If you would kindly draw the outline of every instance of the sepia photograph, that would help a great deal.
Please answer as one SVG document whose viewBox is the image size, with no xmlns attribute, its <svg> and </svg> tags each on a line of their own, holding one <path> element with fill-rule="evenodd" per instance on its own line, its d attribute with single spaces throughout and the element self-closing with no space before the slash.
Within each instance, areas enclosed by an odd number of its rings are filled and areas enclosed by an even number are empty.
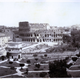
<svg viewBox="0 0 80 80">
<path fill-rule="evenodd" d="M 45 78 L 80 78 L 80 1 L 78 0 L 19 0 L 21 1 L 17 0 L 12 1 L 8 0 L 4 1 L 0 0 L 0 78 Z"/>
</svg>

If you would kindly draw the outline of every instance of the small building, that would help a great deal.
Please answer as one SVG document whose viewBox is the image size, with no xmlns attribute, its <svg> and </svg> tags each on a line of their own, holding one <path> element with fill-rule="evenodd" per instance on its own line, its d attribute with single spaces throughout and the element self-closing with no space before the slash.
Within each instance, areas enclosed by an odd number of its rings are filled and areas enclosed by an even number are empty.
<svg viewBox="0 0 80 80">
<path fill-rule="evenodd" d="M 10 38 L 10 37 L 5 35 L 4 33 L 0 33 L 0 55 L 6 55 L 6 49 L 5 51 L 6 43 L 8 43 L 8 42 Z"/>
<path fill-rule="evenodd" d="M 10 41 L 15 41 L 15 32 L 18 32 L 18 27 L 7 27 L 6 26 L 5 31 L 4 33 L 9 36 L 10 36 Z M 16 35 L 17 35 L 17 34 L 16 33 Z"/>
<path fill-rule="evenodd" d="M 21 53 L 23 45 L 21 42 L 9 42 L 7 45 L 6 49 L 7 51 L 7 57 L 10 59 L 14 59 L 12 60 L 16 59 L 20 59 L 21 57 Z"/>
<path fill-rule="evenodd" d="M 8 40 L 11 38 L 3 33 L 0 33 L 0 46 L 4 46 L 7 42 L 8 44 Z"/>
<path fill-rule="evenodd" d="M 17 42 L 21 42 L 22 40 L 19 35 L 19 31 L 13 31 L 13 41 Z"/>
</svg>

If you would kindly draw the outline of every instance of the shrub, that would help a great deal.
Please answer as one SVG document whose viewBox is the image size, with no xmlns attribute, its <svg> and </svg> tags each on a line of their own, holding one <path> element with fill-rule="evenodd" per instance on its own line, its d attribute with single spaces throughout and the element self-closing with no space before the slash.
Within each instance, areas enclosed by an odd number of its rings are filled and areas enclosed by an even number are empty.
<svg viewBox="0 0 80 80">
<path fill-rule="evenodd" d="M 41 74 L 40 72 L 40 77 L 44 77 L 48 74 L 46 72 L 42 72 Z"/>
<path fill-rule="evenodd" d="M 47 54 L 44 54 L 44 57 L 47 57 Z"/>
<path fill-rule="evenodd" d="M 34 67 L 40 68 L 40 64 L 38 63 L 34 65 L 36 66 Z"/>
<path fill-rule="evenodd" d="M 38 59 L 39 58 L 35 58 L 36 62 Z"/>
<path fill-rule="evenodd" d="M 70 59 L 69 58 L 68 55 L 65 59 L 66 60 Z"/>
<path fill-rule="evenodd" d="M 5 58 L 5 56 L 1 56 L 1 59 L 4 60 Z"/>
<path fill-rule="evenodd" d="M 11 64 L 10 68 L 12 69 L 12 63 L 14 62 L 10 61 L 9 60 L 9 64 Z"/>
<path fill-rule="evenodd" d="M 24 63 L 18 64 L 21 66 L 21 70 L 24 65 Z"/>
<path fill-rule="evenodd" d="M 12 70 L 16 69 L 14 68 L 16 67 L 11 67 Z"/>
<path fill-rule="evenodd" d="M 73 58 L 72 56 L 72 60 L 75 61 L 78 59 L 78 58 L 74 56 Z"/>
<path fill-rule="evenodd" d="M 80 54 L 76 54 L 77 57 L 80 57 Z"/>
<path fill-rule="evenodd" d="M 8 51 L 6 57 L 9 58 L 10 54 Z"/>
<path fill-rule="evenodd" d="M 42 54 L 40 57 L 43 58 Z"/>
<path fill-rule="evenodd" d="M 35 57 L 37 57 L 37 54 L 32 55 Z"/>
<path fill-rule="evenodd" d="M 27 63 L 30 64 L 32 62 L 29 60 L 27 60 Z"/>
<path fill-rule="evenodd" d="M 28 74 L 28 68 L 26 68 L 26 70 L 24 74 Z"/>
<path fill-rule="evenodd" d="M 9 60 L 9 64 L 12 64 L 14 62 L 10 61 Z"/>
</svg>

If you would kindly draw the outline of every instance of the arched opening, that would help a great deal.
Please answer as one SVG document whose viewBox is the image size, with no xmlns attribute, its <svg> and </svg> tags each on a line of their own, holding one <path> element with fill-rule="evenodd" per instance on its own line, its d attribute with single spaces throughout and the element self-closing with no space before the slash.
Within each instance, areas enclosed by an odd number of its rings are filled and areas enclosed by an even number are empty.
<svg viewBox="0 0 80 80">
<path fill-rule="evenodd" d="M 13 60 L 13 55 L 12 58 Z"/>
<path fill-rule="evenodd" d="M 41 43 L 41 38 L 40 41 Z"/>
<path fill-rule="evenodd" d="M 38 42 L 39 42 L 38 38 L 37 41 Z"/>
<path fill-rule="evenodd" d="M 44 43 L 44 38 L 43 41 Z"/>
<path fill-rule="evenodd" d="M 20 55 L 18 55 L 18 59 L 20 59 Z"/>
</svg>

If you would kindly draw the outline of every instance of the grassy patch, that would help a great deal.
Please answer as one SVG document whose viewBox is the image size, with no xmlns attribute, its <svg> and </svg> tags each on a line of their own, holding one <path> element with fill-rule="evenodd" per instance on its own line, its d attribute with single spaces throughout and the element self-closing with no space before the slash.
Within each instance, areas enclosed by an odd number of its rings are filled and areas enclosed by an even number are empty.
<svg viewBox="0 0 80 80">
<path fill-rule="evenodd" d="M 4 78 L 25 78 L 23 76 L 13 75 L 9 76 Z"/>
<path fill-rule="evenodd" d="M 16 69 L 13 70 L 9 68 L 4 68 L 0 67 L 0 76 L 2 76 L 12 74 L 16 73 Z"/>
<path fill-rule="evenodd" d="M 40 68 L 38 68 L 34 65 L 29 66 L 28 69 L 30 71 L 32 71 L 37 70 L 35 71 L 42 70 L 48 70 L 49 69 L 49 65 L 43 64 L 44 65 L 40 64 Z"/>
<path fill-rule="evenodd" d="M 1 63 L 0 66 L 3 66 L 12 67 L 10 66 L 15 67 L 20 67 L 19 64 L 20 63 L 13 62 L 11 65 L 8 60 L 7 62 Z"/>
</svg>

